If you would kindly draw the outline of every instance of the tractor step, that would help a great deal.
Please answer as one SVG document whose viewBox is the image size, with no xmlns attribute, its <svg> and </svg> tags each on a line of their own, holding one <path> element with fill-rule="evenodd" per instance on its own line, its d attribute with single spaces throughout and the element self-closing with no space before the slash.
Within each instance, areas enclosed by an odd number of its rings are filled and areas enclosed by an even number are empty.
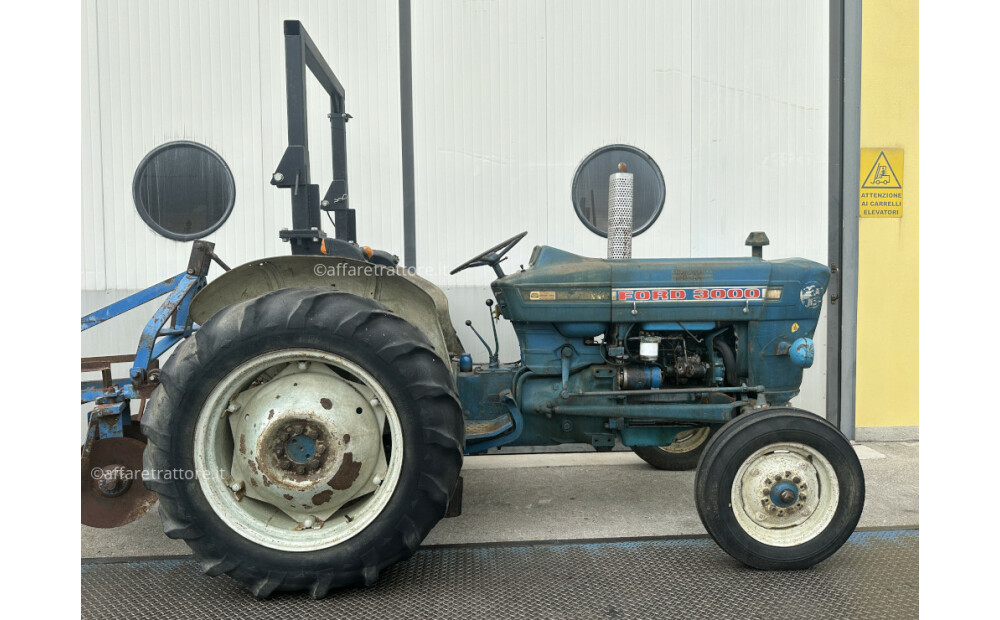
<svg viewBox="0 0 1000 620">
<path fill-rule="evenodd" d="M 470 442 L 487 439 L 497 436 L 513 428 L 514 423 L 509 413 L 489 420 L 466 420 L 465 425 L 466 442 Z"/>
</svg>

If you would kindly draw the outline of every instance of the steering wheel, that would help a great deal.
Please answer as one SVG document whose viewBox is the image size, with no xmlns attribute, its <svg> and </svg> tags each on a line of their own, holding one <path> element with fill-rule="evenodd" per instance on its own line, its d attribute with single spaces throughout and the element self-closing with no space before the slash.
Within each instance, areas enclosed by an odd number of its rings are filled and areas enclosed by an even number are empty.
<svg viewBox="0 0 1000 620">
<path fill-rule="evenodd" d="M 529 233 L 525 231 L 485 251 L 455 268 L 450 272 L 451 276 L 470 267 L 488 266 L 492 267 L 499 277 L 503 277 L 504 275 L 498 264 L 509 251 L 523 238 Z"/>
</svg>

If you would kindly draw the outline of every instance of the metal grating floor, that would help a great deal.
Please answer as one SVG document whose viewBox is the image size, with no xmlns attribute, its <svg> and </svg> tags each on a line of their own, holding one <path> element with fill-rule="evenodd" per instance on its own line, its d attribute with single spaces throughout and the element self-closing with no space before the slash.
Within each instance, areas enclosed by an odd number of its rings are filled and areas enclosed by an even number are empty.
<svg viewBox="0 0 1000 620">
<path fill-rule="evenodd" d="M 743 567 L 706 538 L 572 543 L 521 543 L 498 546 L 429 547 L 419 550 L 414 557 L 385 571 L 376 586 L 338 591 L 317 602 L 304 595 L 279 595 L 265 601 L 256 600 L 237 583 L 225 577 L 207 578 L 191 558 L 143 560 L 114 563 L 82 561 L 82 617 L 89 618 L 156 617 L 200 617 L 283 618 L 308 615 L 344 618 L 574 618 L 870 618 L 916 618 L 918 614 L 918 530 L 914 530 L 858 531 L 836 555 L 808 571 L 764 572 Z"/>
</svg>

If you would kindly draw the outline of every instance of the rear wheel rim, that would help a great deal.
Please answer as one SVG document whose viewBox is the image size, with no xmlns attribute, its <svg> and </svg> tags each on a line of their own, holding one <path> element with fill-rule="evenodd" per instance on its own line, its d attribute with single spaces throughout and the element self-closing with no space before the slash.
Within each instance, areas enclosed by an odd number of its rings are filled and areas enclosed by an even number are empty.
<svg viewBox="0 0 1000 620">
<path fill-rule="evenodd" d="M 681 454 L 691 452 L 698 449 L 703 446 L 711 432 L 711 428 L 707 426 L 681 431 L 669 445 L 659 447 L 663 451 L 674 454 Z"/>
<path fill-rule="evenodd" d="M 217 516 L 233 531 L 259 545 L 283 551 L 304 552 L 329 548 L 356 536 L 382 513 L 399 484 L 404 450 L 402 431 L 397 411 L 382 385 L 367 371 L 350 360 L 330 352 L 308 349 L 289 349 L 262 354 L 236 367 L 212 390 L 200 412 L 195 429 L 195 473 L 204 496 Z M 319 395 L 315 395 L 316 406 L 290 422 L 289 426 L 302 419 L 300 432 L 284 442 L 283 437 L 263 434 L 252 445 L 297 449 L 305 442 L 314 448 L 318 440 L 330 443 L 328 455 L 339 449 L 327 434 L 353 441 L 352 454 L 363 440 L 340 432 L 346 424 L 380 425 L 382 433 L 363 442 L 362 448 L 369 456 L 364 463 L 352 463 L 342 444 L 330 465 L 338 474 L 329 480 L 305 481 L 312 472 L 299 476 L 295 470 L 305 456 L 290 454 L 283 464 L 271 453 L 252 454 L 259 468 L 249 465 L 253 473 L 241 469 L 244 454 L 239 454 L 233 428 L 256 421 L 263 423 L 276 407 L 266 413 L 259 402 L 270 381 L 281 381 L 287 386 L 317 382 L 358 396 L 349 404 L 359 412 L 345 412 L 327 399 L 321 406 Z M 279 498 L 328 497 L 337 497 L 333 504 L 317 506 L 307 500 L 300 503 L 301 514 L 287 512 L 290 506 Z M 346 486 L 333 482 L 346 468 L 350 474 L 357 468 L 356 479 Z M 335 508 L 333 514 L 310 514 L 315 510 Z M 266 485 L 265 465 L 274 485 Z M 267 489 L 256 483 L 256 472 Z M 343 501 L 352 491 L 358 494 Z M 278 410 L 279 416 L 292 414 Z M 299 486 L 285 488 L 286 483 Z"/>
<path fill-rule="evenodd" d="M 731 491 L 730 504 L 737 522 L 743 531 L 758 542 L 777 547 L 789 547 L 803 544 L 819 536 L 832 522 L 839 503 L 839 482 L 832 464 L 816 449 L 801 443 L 785 442 L 768 445 L 758 450 L 745 459 L 735 476 Z"/>
</svg>

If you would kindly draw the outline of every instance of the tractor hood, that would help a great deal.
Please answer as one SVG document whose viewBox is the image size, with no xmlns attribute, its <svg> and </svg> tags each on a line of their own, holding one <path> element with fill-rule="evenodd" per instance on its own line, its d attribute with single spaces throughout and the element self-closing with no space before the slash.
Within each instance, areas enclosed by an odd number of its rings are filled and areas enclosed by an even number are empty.
<svg viewBox="0 0 1000 620">
<path fill-rule="evenodd" d="M 564 323 L 587 322 L 709 321 L 736 321 L 759 320 L 765 311 L 769 319 L 806 319 L 818 317 L 822 299 L 829 281 L 829 268 L 816 262 L 798 258 L 768 261 L 760 258 L 654 259 L 609 260 L 584 257 L 547 246 L 536 246 L 527 268 L 494 281 L 492 288 L 504 316 L 513 322 L 543 322 Z"/>
</svg>

